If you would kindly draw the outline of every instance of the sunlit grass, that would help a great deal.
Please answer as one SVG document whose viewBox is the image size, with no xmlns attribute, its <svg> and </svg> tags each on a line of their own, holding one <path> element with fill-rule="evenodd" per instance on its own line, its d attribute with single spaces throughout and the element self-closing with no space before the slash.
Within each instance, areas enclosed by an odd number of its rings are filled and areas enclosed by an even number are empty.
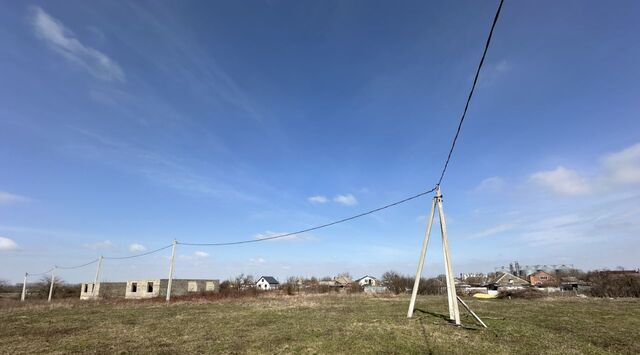
<svg viewBox="0 0 640 355">
<path fill-rule="evenodd" d="M 378 298 L 362 295 L 314 295 L 310 296 L 278 296 L 210 301 L 175 302 L 168 306 L 161 302 L 88 303 L 75 301 L 50 305 L 42 304 L 21 305 L 6 302 L 0 309 L 0 353 L 178 353 L 465 353 L 532 353 L 576 353 L 640 353 L 640 299 L 585 299 L 571 298 L 532 300 L 467 300 L 468 304 L 484 319 L 490 329 L 480 329 L 469 315 L 462 315 L 465 327 L 457 328 L 444 319 L 447 309 L 444 297 L 419 297 L 414 318 L 406 319 L 407 297 Z"/>
</svg>

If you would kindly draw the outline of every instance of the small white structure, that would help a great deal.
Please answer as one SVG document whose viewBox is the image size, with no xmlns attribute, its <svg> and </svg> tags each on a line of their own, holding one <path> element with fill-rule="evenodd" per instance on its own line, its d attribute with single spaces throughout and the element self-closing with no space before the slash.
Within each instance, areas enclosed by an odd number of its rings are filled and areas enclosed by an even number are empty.
<svg viewBox="0 0 640 355">
<path fill-rule="evenodd" d="M 280 284 L 279 283 L 274 277 L 270 276 L 262 276 L 256 283 L 257 288 L 260 290 L 269 290 L 278 289 Z"/>
<path fill-rule="evenodd" d="M 355 281 L 361 286 L 377 286 L 379 285 L 379 281 L 377 278 L 370 276 L 367 275 Z"/>
</svg>

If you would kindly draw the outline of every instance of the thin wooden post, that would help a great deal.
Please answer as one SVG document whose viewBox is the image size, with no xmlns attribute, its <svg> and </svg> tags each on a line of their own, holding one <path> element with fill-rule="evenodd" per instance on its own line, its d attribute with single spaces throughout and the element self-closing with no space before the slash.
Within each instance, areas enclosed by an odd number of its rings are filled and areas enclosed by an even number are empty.
<svg viewBox="0 0 640 355">
<path fill-rule="evenodd" d="M 455 283 L 452 266 L 448 241 L 446 225 L 444 212 L 442 202 L 442 197 L 439 186 L 436 188 L 437 201 L 442 237 L 446 268 L 447 283 L 449 298 L 450 318 L 455 321 L 455 325 L 461 325 L 458 305 L 456 301 L 457 296 L 456 294 Z"/>
<path fill-rule="evenodd" d="M 474 313 L 462 299 L 458 296 L 457 295 L 457 299 L 466 309 L 484 328 L 488 328 L 484 322 Z"/>
<path fill-rule="evenodd" d="M 169 302 L 170 300 L 171 291 L 173 274 L 174 262 L 177 241 L 174 239 L 173 241 L 172 252 L 170 261 L 169 276 L 167 288 L 166 301 Z"/>
<path fill-rule="evenodd" d="M 412 318 L 413 314 L 419 286 L 420 281 L 423 271 L 426 253 L 427 248 L 434 218 L 436 204 L 435 197 L 432 202 L 430 213 L 427 218 L 427 226 L 425 234 L 422 245 L 422 247 L 413 288 L 412 290 L 412 294 L 408 311 L 407 318 Z"/>
<path fill-rule="evenodd" d="M 55 265 L 51 272 L 51 281 L 49 293 L 48 298 L 48 302 L 51 302 L 52 297 L 53 293 L 53 288 L 55 280 L 55 273 L 56 267 Z"/>
<path fill-rule="evenodd" d="M 95 295 L 96 290 L 100 290 L 98 286 L 100 273 L 103 259 L 103 258 L 102 254 L 99 259 L 95 277 L 92 289 L 92 295 L 95 297 L 97 297 L 96 293 Z"/>
<path fill-rule="evenodd" d="M 24 278 L 22 290 L 21 297 L 21 302 L 23 302 L 25 301 L 26 293 L 26 288 L 28 273 L 25 273 Z"/>
</svg>

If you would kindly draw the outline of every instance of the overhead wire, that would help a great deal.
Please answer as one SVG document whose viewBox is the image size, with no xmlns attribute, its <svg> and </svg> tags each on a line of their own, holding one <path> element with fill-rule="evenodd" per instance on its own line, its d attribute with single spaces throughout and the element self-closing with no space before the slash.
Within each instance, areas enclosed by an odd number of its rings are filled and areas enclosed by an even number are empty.
<svg viewBox="0 0 640 355">
<path fill-rule="evenodd" d="M 115 260 L 129 259 L 148 255 L 167 249 L 173 246 L 173 244 L 169 244 L 169 245 L 150 251 L 134 255 L 125 256 L 119 257 L 113 257 L 105 256 L 103 257 L 104 259 Z"/>
<path fill-rule="evenodd" d="M 481 69 L 484 63 L 485 59 L 493 34 L 497 22 L 503 5 L 504 0 L 501 0 L 494 17 L 491 28 L 484 47 L 483 53 L 476 71 L 475 76 L 460 119 L 446 160 L 439 179 L 436 185 L 441 185 L 453 153 L 464 121 L 465 120 L 469 105 L 474 93 Z"/>
<path fill-rule="evenodd" d="M 82 268 L 95 263 L 101 259 L 99 258 L 93 260 L 83 264 L 72 266 L 55 266 L 44 272 L 38 273 L 27 273 L 28 276 L 38 276 L 47 274 L 51 272 L 56 269 L 66 270 L 70 270 Z M 102 258 L 104 259 L 117 260 L 134 258 L 148 255 L 167 249 L 174 244 L 171 244 L 166 246 L 146 252 L 134 255 L 118 257 L 103 256 Z"/>
<path fill-rule="evenodd" d="M 68 267 L 62 266 L 57 266 L 54 268 L 58 269 L 61 269 L 68 270 L 81 268 L 95 263 L 99 261 L 99 257 L 98 259 L 93 260 L 84 264 L 79 265 L 75 266 L 66 266 Z"/>
<path fill-rule="evenodd" d="M 177 242 L 177 244 L 195 246 L 221 246 L 243 244 L 252 243 L 283 238 L 300 234 L 324 228 L 362 217 L 412 200 L 435 191 L 436 187 L 412 196 L 399 201 L 394 202 L 378 208 L 361 213 L 356 215 L 331 222 L 297 231 L 277 235 L 268 237 L 231 242 L 209 243 L 193 243 Z"/>
<path fill-rule="evenodd" d="M 44 272 L 36 273 L 31 273 L 27 272 L 26 274 L 29 276 L 36 276 L 45 275 L 49 273 L 55 269 L 56 268 L 50 268 L 50 269 Z"/>
</svg>

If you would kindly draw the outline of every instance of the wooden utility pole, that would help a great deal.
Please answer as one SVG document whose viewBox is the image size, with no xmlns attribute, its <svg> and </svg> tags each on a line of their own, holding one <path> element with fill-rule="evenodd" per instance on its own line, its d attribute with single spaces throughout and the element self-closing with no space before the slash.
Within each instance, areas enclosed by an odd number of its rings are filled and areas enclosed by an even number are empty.
<svg viewBox="0 0 640 355">
<path fill-rule="evenodd" d="M 170 261 L 169 276 L 167 288 L 166 301 L 169 302 L 170 300 L 171 291 L 173 274 L 174 262 L 177 241 L 174 239 L 173 241 L 172 252 Z"/>
<path fill-rule="evenodd" d="M 53 293 L 53 289 L 55 280 L 55 271 L 57 267 L 55 265 L 51 272 L 51 281 L 49 293 L 48 298 L 48 302 L 51 302 L 52 297 Z"/>
<path fill-rule="evenodd" d="M 451 256 L 448 241 L 448 237 L 440 187 L 436 187 L 436 194 L 433 199 L 430 213 L 427 222 L 427 228 L 423 242 L 415 279 L 414 285 L 407 315 L 408 318 L 412 318 L 420 282 L 424 266 L 426 253 L 433 222 L 435 215 L 435 210 L 437 206 L 442 238 L 442 243 L 445 267 L 445 271 L 447 290 L 447 294 L 449 313 L 449 319 L 455 322 L 456 325 L 461 325 L 458 301 L 462 302 L 458 297 L 456 293 L 454 273 L 453 273 Z M 486 327 L 479 318 L 470 309 L 466 304 L 463 304 L 482 325 Z"/>
<path fill-rule="evenodd" d="M 21 297 L 21 301 L 23 302 L 25 301 L 26 293 L 26 288 L 28 273 L 25 273 L 24 278 L 22 290 Z"/>
</svg>

